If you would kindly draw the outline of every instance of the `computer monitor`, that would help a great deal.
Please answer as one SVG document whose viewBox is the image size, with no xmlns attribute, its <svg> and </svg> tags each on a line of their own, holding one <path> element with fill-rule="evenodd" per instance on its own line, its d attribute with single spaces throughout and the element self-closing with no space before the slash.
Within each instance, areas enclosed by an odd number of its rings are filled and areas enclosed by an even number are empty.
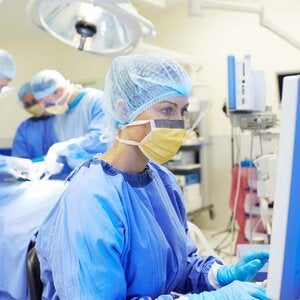
<svg viewBox="0 0 300 300">
<path fill-rule="evenodd" d="M 272 230 L 270 250 L 270 257 L 267 281 L 267 295 L 272 299 L 290 299 L 288 300 L 300 299 L 300 76 L 290 76 L 284 78 L 283 84 L 282 109 L 282 115 L 280 133 L 279 154 L 275 198 L 272 225 Z"/>
<path fill-rule="evenodd" d="M 282 98 L 283 81 L 284 77 L 291 76 L 300 75 L 300 71 L 295 71 L 291 72 L 281 72 L 276 74 L 277 76 L 278 89 L 279 97 L 279 102 L 281 102 Z"/>
</svg>

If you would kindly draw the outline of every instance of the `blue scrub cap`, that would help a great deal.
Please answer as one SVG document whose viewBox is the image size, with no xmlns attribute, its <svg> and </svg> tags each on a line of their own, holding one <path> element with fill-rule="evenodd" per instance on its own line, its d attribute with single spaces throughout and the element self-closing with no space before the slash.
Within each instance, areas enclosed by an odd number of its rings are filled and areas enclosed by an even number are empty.
<svg viewBox="0 0 300 300">
<path fill-rule="evenodd" d="M 16 64 L 11 54 L 10 54 L 6 51 L 2 49 L 0 49 L 0 77 L 6 77 L 10 79 L 13 79 L 15 76 L 16 68 Z"/>
<path fill-rule="evenodd" d="M 113 59 L 105 80 L 104 97 L 104 103 L 103 107 L 106 114 L 110 116 L 113 120 L 114 125 L 117 129 L 124 124 L 132 121 L 141 113 L 157 103 L 169 98 L 184 96 L 189 97 L 191 92 L 192 87 L 191 82 L 187 75 L 177 62 L 172 58 L 161 54 L 151 53 L 144 53 L 117 57 Z M 124 102 L 125 106 L 120 113 L 120 102 Z"/>
<path fill-rule="evenodd" d="M 31 81 L 31 85 L 35 99 L 38 100 L 51 95 L 60 87 L 64 87 L 65 86 L 69 83 L 58 71 L 54 70 L 43 70 L 36 74 Z"/>
<path fill-rule="evenodd" d="M 33 93 L 30 82 L 27 82 L 23 84 L 20 88 L 18 92 L 18 98 L 21 103 L 22 101 L 22 99 L 26 93 L 31 93 L 31 94 Z"/>
</svg>

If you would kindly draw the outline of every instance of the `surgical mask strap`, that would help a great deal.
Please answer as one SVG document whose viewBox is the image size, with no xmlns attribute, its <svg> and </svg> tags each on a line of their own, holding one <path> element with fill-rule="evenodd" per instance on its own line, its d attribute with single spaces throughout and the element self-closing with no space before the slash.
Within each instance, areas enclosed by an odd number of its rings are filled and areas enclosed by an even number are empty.
<svg viewBox="0 0 300 300">
<path fill-rule="evenodd" d="M 62 102 L 65 97 L 65 99 L 64 104 L 68 103 L 69 99 L 70 100 L 72 93 L 73 89 L 73 85 L 68 82 L 68 83 L 64 92 L 63 95 L 62 95 L 56 100 L 55 101 L 55 106 L 61 105 L 60 102 Z"/>
<path fill-rule="evenodd" d="M 149 120 L 142 120 L 134 121 L 130 123 L 124 125 L 119 129 L 120 131 L 128 127 L 133 126 L 141 125 L 149 123 L 152 125 L 156 124 L 153 122 L 155 121 L 151 119 Z"/>
<path fill-rule="evenodd" d="M 139 142 L 128 140 L 121 139 L 118 135 L 118 132 L 115 139 L 121 143 L 129 145 L 133 145 L 137 146 L 143 143 L 148 139 L 151 134 L 152 131 L 155 130 L 155 124 L 154 120 L 137 120 L 139 121 L 134 121 L 128 124 L 124 125 L 119 129 L 122 130 L 128 127 L 132 126 L 136 126 L 145 124 L 150 123 L 151 129 L 149 133 Z"/>
</svg>

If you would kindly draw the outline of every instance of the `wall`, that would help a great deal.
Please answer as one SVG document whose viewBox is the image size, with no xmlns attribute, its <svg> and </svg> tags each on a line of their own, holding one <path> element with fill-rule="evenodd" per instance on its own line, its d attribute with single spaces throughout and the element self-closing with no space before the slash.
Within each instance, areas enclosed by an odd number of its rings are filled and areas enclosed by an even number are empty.
<svg viewBox="0 0 300 300">
<path fill-rule="evenodd" d="M 278 95 L 276 77 L 276 72 L 300 70 L 300 51 L 296 48 L 266 29 L 259 26 L 259 19 L 257 15 L 252 14 L 205 9 L 202 17 L 189 17 L 186 0 L 177 6 L 173 5 L 169 10 L 159 10 L 142 5 L 140 1 L 134 1 L 141 14 L 150 19 L 156 25 L 157 37 L 151 42 L 156 45 L 191 55 L 203 62 L 203 68 L 199 75 L 200 80 L 208 86 L 208 98 L 213 102 L 213 106 L 205 119 L 212 144 L 207 149 L 208 158 L 206 162 L 209 170 L 209 197 L 216 210 L 216 219 L 211 222 L 206 213 L 200 214 L 198 222 L 204 227 L 225 228 L 230 215 L 228 206 L 231 170 L 231 126 L 229 120 L 221 110 L 223 104 L 227 96 L 226 58 L 229 53 L 241 58 L 246 54 L 251 54 L 252 69 L 264 70 L 267 84 L 267 103 L 272 106 L 274 111 L 278 113 Z M 29 80 L 36 72 L 44 68 L 56 68 L 72 81 L 84 83 L 102 88 L 105 74 L 108 68 L 109 60 L 84 53 L 65 45 L 51 37 L 34 29 L 26 20 L 24 12 L 27 0 L 8 0 L 1 5 L 0 16 L 1 22 L 6 24 L 8 30 L 1 29 L 0 37 L 1 47 L 12 52 L 17 62 L 17 76 L 13 83 L 16 89 L 25 81 Z M 297 15 L 300 5 L 295 1 L 266 0 L 266 14 L 281 28 L 297 39 L 300 20 Z M 28 116 L 18 104 L 15 95 L 0 100 L 0 116 L 1 144 L 9 144 L 19 123 Z M 241 157 L 249 157 L 249 135 L 243 133 L 243 141 L 244 149 Z M 272 141 L 268 151 L 275 147 L 277 141 Z M 15 18 L 21 19 L 21 31 L 19 23 L 15 23 Z M 249 1 L 255 4 L 261 1 Z M 235 3 L 245 2 L 241 0 Z"/>
<path fill-rule="evenodd" d="M 171 10 L 167 14 L 149 17 L 154 23 L 158 34 L 154 42 L 155 44 L 191 55 L 203 62 L 203 68 L 200 73 L 201 80 L 208 85 L 209 93 L 209 98 L 213 103 L 213 107 L 205 119 L 208 124 L 208 134 L 212 142 L 208 149 L 209 179 L 210 201 L 215 205 L 216 220 L 210 221 L 208 213 L 203 212 L 197 219 L 201 227 L 224 229 L 229 221 L 230 213 L 228 206 L 230 192 L 231 174 L 231 126 L 229 120 L 222 111 L 222 106 L 227 96 L 227 79 L 226 58 L 229 53 L 241 58 L 246 54 L 251 54 L 252 69 L 265 70 L 265 75 L 267 87 L 267 104 L 272 106 L 274 112 L 278 113 L 279 107 L 276 73 L 284 71 L 300 70 L 300 51 L 273 33 L 260 26 L 258 16 L 253 14 L 205 9 L 202 17 L 189 17 L 186 5 L 182 5 L 180 8 Z M 299 10 L 299 4 L 289 1 L 283 4 L 278 1 L 265 1 L 266 5 L 272 4 L 273 8 L 266 6 L 266 13 L 275 24 L 297 39 L 298 35 L 297 30 L 300 24 L 295 12 Z M 250 139 L 249 134 L 243 132 L 241 158 L 250 158 Z M 276 139 L 269 142 L 263 142 L 265 153 L 272 152 L 278 143 Z M 259 146 L 256 142 L 254 153 L 260 155 Z M 238 3 L 247 1 L 234 1 Z M 141 13 L 147 14 L 146 10 Z"/>
<path fill-rule="evenodd" d="M 17 70 L 15 79 L 9 84 L 15 88 L 15 93 L 0 100 L 0 146 L 10 146 L 17 126 L 25 119 L 30 116 L 19 104 L 17 98 L 17 92 L 20 86 L 25 82 L 29 80 L 39 71 L 43 69 L 55 69 L 61 72 L 65 77 L 73 82 L 101 89 L 103 89 L 105 76 L 110 60 L 85 52 L 80 51 L 57 40 L 47 33 L 36 28 L 26 19 L 26 10 L 27 0 L 10 0 L 1 4 L 0 15 L 0 47 L 8 51 L 13 55 L 17 65 Z"/>
</svg>

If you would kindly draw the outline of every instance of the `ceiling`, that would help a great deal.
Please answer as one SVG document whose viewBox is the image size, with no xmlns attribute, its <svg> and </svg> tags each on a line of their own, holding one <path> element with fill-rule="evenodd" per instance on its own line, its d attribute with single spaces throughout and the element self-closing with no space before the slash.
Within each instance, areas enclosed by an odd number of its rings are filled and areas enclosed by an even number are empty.
<svg viewBox="0 0 300 300">
<path fill-rule="evenodd" d="M 33 26 L 26 16 L 26 7 L 29 1 L 30 0 L 4 0 L 1 4 L 1 0 L 0 1 L 0 21 L 1 25 L 0 40 L 10 40 L 23 39 L 28 40 L 33 39 L 37 39 L 45 37 L 45 33 Z M 224 2 L 239 3 L 246 3 L 255 5 L 262 3 L 266 8 L 265 10 L 268 16 L 273 13 L 275 17 L 273 18 L 276 22 L 280 22 L 281 15 L 283 15 L 289 11 L 291 21 L 295 20 L 290 24 L 290 28 L 285 29 L 289 32 L 296 28 L 299 28 L 298 24 L 299 20 L 300 2 L 299 0 L 288 0 L 290 1 L 275 0 L 223 0 Z M 131 2 L 142 16 L 151 20 L 159 15 L 169 14 L 170 10 L 181 9 L 187 9 L 188 5 L 188 0 L 132 0 Z M 285 26 L 289 26 L 282 21 L 283 30 Z"/>
</svg>

